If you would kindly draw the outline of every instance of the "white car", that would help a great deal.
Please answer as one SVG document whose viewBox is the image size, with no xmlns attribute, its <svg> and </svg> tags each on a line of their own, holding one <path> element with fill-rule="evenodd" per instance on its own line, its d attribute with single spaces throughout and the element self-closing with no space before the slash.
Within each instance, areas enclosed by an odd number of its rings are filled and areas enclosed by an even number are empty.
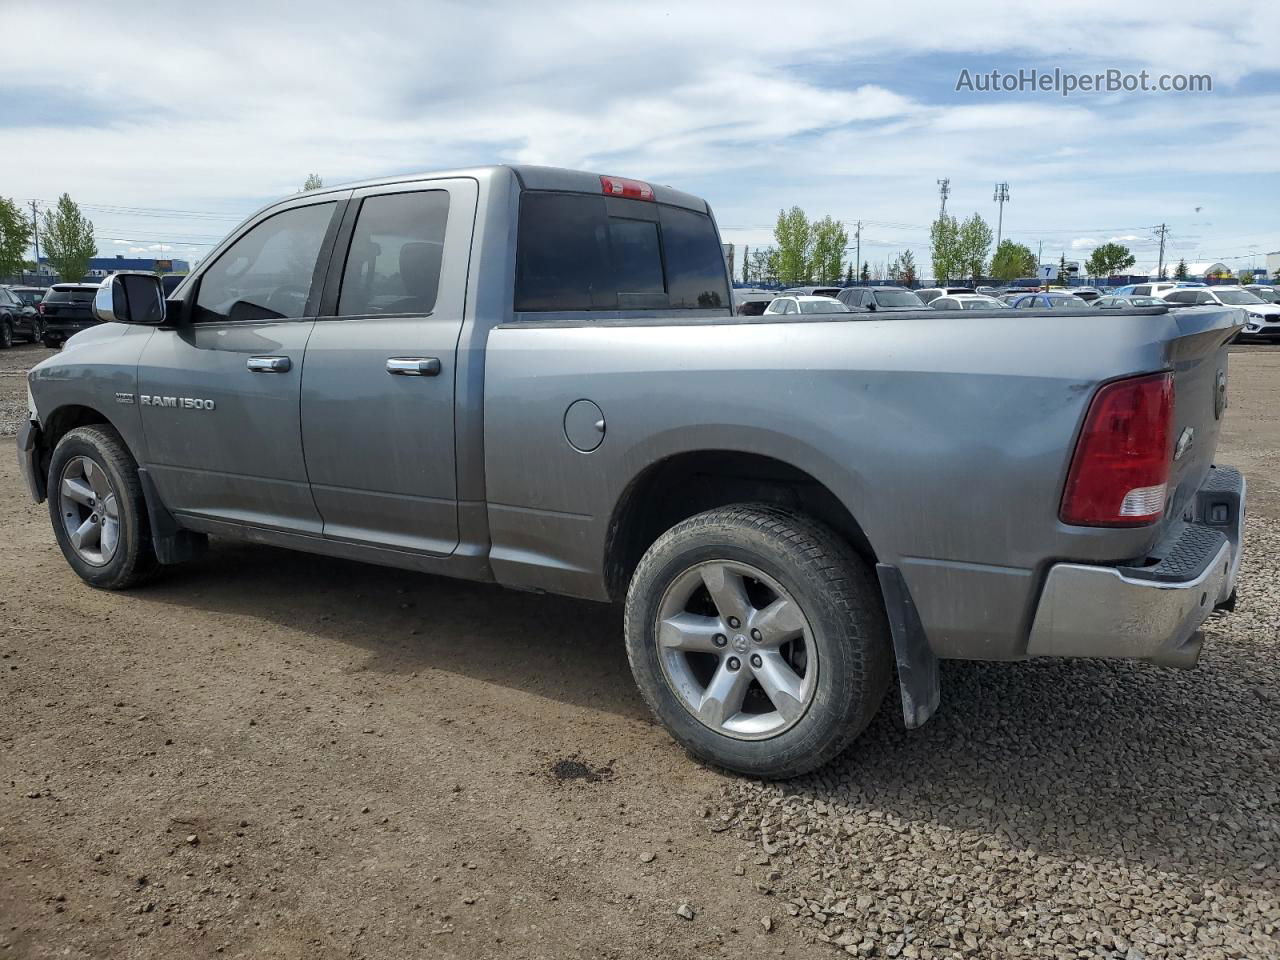
<svg viewBox="0 0 1280 960">
<path fill-rule="evenodd" d="M 978 294 L 954 294 L 935 298 L 929 305 L 935 310 L 967 310 L 1010 309 L 1007 304 L 996 298 Z"/>
<path fill-rule="evenodd" d="M 1165 293 L 1162 299 L 1172 307 L 1180 307 L 1202 305 L 1222 305 L 1243 308 L 1246 313 L 1246 324 L 1237 339 L 1260 339 L 1272 342 L 1280 341 L 1280 304 L 1269 303 L 1249 291 L 1237 286 L 1213 286 L 1204 288 L 1188 288 L 1178 289 Z"/>
<path fill-rule="evenodd" d="M 971 287 L 955 286 L 926 288 L 915 291 L 917 296 L 926 304 L 939 297 L 957 294 L 974 294 L 975 290 Z"/>
<path fill-rule="evenodd" d="M 778 315 L 851 313 L 850 308 L 833 297 L 805 295 L 789 295 L 775 298 L 764 312 L 764 315 Z"/>
</svg>

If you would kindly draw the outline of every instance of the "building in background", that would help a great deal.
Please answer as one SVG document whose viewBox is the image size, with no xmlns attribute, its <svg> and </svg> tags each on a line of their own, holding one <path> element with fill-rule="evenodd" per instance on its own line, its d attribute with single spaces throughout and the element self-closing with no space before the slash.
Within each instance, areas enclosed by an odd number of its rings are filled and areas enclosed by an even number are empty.
<svg viewBox="0 0 1280 960">
<path fill-rule="evenodd" d="M 69 278 L 60 278 L 48 262 L 47 258 L 41 257 L 36 272 L 26 272 L 20 277 L 0 278 L 0 282 L 46 286 L 54 282 L 65 281 L 98 280 L 117 272 L 125 270 L 145 271 L 166 274 L 184 275 L 191 269 L 188 261 L 178 259 L 132 258 L 117 255 L 113 257 L 99 257 L 91 258 L 85 277 Z"/>
</svg>

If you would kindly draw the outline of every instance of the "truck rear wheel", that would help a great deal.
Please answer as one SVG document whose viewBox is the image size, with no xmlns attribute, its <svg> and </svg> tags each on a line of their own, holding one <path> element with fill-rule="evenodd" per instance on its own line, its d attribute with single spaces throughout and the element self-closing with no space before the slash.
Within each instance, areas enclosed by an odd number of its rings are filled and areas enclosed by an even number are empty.
<svg viewBox="0 0 1280 960">
<path fill-rule="evenodd" d="M 75 428 L 60 439 L 52 455 L 48 480 L 48 506 L 56 538 L 67 562 L 86 583 L 102 589 L 126 589 L 147 580 L 156 568 L 148 515 L 136 463 L 118 433 L 106 424 Z"/>
<path fill-rule="evenodd" d="M 708 511 L 677 524 L 654 543 L 639 563 L 628 590 L 625 615 L 626 645 L 633 674 L 647 703 L 678 742 L 699 759 L 740 773 L 767 778 L 788 778 L 815 769 L 839 754 L 871 721 L 891 683 L 892 647 L 881 596 L 868 564 L 830 529 L 798 513 L 770 505 L 744 504 Z"/>
</svg>

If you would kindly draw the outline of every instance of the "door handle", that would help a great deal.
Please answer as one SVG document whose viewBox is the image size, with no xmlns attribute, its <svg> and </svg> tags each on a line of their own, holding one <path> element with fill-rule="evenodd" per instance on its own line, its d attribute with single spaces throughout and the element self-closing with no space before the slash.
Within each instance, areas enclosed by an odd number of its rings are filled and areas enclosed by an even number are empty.
<svg viewBox="0 0 1280 960">
<path fill-rule="evenodd" d="M 279 373 L 288 372 L 291 368 L 291 361 L 289 357 L 252 357 L 247 360 L 247 369 L 252 372 L 263 373 Z"/>
<path fill-rule="evenodd" d="M 389 358 L 386 362 L 386 370 L 390 375 L 411 376 L 437 376 L 441 371 L 441 361 L 437 358 Z"/>
</svg>

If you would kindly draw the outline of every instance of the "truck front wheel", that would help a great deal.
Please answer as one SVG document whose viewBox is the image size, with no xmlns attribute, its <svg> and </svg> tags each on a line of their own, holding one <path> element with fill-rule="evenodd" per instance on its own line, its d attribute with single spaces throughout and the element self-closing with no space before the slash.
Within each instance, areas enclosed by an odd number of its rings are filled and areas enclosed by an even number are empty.
<svg viewBox="0 0 1280 960">
<path fill-rule="evenodd" d="M 156 563 L 145 502 L 136 463 L 119 434 L 106 424 L 77 427 L 60 439 L 51 457 L 48 481 L 48 504 L 55 535 L 66 561 L 87 584 L 104 589 L 124 589 L 141 583 L 155 571 Z"/>
<path fill-rule="evenodd" d="M 660 537 L 645 554 L 631 579 L 625 610 L 626 645 L 633 674 L 647 703 L 678 742 L 699 759 L 740 773 L 767 778 L 788 778 L 815 769 L 839 754 L 871 721 L 891 683 L 892 647 L 881 596 L 869 565 L 830 529 L 801 514 L 766 504 L 743 504 L 713 510 L 682 521 Z"/>
</svg>

